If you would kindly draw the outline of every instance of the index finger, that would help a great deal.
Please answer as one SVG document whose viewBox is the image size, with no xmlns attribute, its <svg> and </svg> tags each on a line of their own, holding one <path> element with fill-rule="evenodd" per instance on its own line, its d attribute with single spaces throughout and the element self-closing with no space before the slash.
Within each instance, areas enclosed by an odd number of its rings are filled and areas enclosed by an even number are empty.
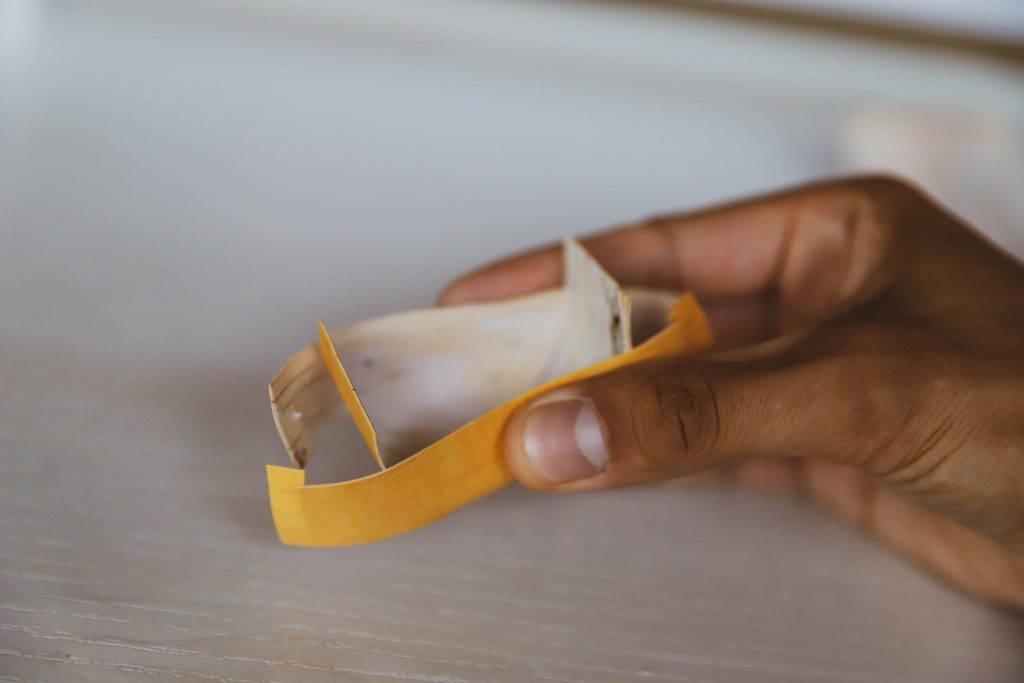
<svg viewBox="0 0 1024 683">
<path fill-rule="evenodd" d="M 732 301 L 770 296 L 779 298 L 789 307 L 818 309 L 829 304 L 844 288 L 844 281 L 865 261 L 857 251 L 872 219 L 863 210 L 866 181 L 840 181 L 814 184 L 690 214 L 664 217 L 586 237 L 581 242 L 620 284 L 692 291 L 704 302 Z M 445 288 L 439 300 L 444 305 L 504 299 L 559 285 L 562 279 L 561 246 L 549 246 L 496 262 L 459 278 Z"/>
</svg>

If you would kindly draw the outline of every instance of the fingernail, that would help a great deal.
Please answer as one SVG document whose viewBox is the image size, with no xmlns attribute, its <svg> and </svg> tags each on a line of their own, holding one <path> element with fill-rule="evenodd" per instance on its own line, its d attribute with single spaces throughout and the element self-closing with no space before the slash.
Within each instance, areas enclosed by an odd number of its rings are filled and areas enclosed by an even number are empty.
<svg viewBox="0 0 1024 683">
<path fill-rule="evenodd" d="M 608 462 L 608 453 L 600 418 L 591 402 L 580 399 L 564 399 L 536 405 L 528 412 L 525 423 L 524 448 L 529 462 L 539 476 L 551 483 L 563 483 L 593 476 L 602 470 Z"/>
</svg>

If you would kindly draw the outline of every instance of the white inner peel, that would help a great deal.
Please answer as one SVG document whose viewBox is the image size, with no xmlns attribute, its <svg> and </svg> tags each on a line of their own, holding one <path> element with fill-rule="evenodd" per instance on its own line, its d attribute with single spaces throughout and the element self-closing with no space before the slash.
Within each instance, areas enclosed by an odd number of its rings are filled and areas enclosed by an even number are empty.
<svg viewBox="0 0 1024 683">
<path fill-rule="evenodd" d="M 663 326 L 678 294 L 634 289 L 627 295 L 575 241 L 566 240 L 566 287 L 503 302 L 420 310 L 364 321 L 331 333 L 331 337 L 351 381 L 376 431 L 385 465 L 393 465 L 507 401 L 549 381 L 632 348 L 631 326 L 649 330 L 653 319 Z M 333 414 L 340 402 L 315 347 L 308 347 L 291 359 L 270 385 L 272 404 L 281 436 L 296 465 L 303 466 L 310 456 L 309 436 L 322 420 Z"/>
</svg>

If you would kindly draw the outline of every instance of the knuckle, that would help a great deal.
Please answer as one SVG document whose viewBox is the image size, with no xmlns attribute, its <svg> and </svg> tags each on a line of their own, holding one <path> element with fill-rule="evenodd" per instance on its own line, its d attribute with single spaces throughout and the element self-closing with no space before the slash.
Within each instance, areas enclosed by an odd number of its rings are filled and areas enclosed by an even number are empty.
<svg viewBox="0 0 1024 683">
<path fill-rule="evenodd" d="M 919 459 L 918 437 L 933 426 L 934 416 L 930 406 L 928 368 L 942 362 L 931 349 L 921 343 L 920 335 L 912 325 L 898 325 L 890 321 L 862 321 L 838 328 L 828 350 L 828 359 L 822 362 L 821 381 L 827 385 L 827 395 L 834 397 L 839 441 L 845 443 L 846 461 L 882 478 L 907 468 L 908 464 Z M 945 429 L 935 436 L 944 444 Z M 924 362 L 906 362 L 912 356 Z M 926 443 L 925 453 L 935 449 Z"/>
<path fill-rule="evenodd" d="M 889 247 L 901 244 L 908 238 L 919 232 L 922 212 L 931 213 L 935 210 L 932 202 L 924 191 L 910 181 L 896 176 L 879 175 L 861 177 L 852 181 L 849 187 L 851 194 L 851 214 L 860 225 L 871 226 Z"/>
<path fill-rule="evenodd" d="M 857 177 L 850 181 L 850 188 L 859 195 L 870 202 L 874 203 L 889 204 L 910 199 L 919 200 L 923 195 L 921 189 L 908 179 L 896 175 L 882 174 L 874 174 Z"/>
<path fill-rule="evenodd" d="M 651 416 L 638 424 L 636 429 L 638 446 L 645 461 L 653 468 L 679 470 L 681 466 L 689 469 L 716 448 L 721 428 L 719 403 L 713 380 L 707 373 L 699 368 L 664 369 L 654 372 L 646 384 L 652 409 L 640 412 Z"/>
</svg>

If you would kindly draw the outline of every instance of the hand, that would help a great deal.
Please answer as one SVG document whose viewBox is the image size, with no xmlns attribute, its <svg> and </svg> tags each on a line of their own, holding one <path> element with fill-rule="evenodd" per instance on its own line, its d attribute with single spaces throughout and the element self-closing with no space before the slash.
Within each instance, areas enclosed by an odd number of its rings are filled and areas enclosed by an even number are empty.
<svg viewBox="0 0 1024 683">
<path fill-rule="evenodd" d="M 720 349 L 707 357 L 671 359 L 628 367 L 540 398 L 523 407 L 509 424 L 507 458 L 519 481 L 539 491 L 588 491 L 687 476 L 710 470 L 722 478 L 776 488 L 800 489 L 962 588 L 994 600 L 1024 606 L 1024 267 L 917 191 L 890 179 L 862 179 L 813 185 L 696 214 L 666 217 L 592 236 L 583 243 L 621 284 L 693 291 L 706 308 Z M 549 247 L 505 260 L 458 279 L 440 296 L 443 304 L 502 299 L 557 285 L 562 277 L 559 247 Z"/>
</svg>

